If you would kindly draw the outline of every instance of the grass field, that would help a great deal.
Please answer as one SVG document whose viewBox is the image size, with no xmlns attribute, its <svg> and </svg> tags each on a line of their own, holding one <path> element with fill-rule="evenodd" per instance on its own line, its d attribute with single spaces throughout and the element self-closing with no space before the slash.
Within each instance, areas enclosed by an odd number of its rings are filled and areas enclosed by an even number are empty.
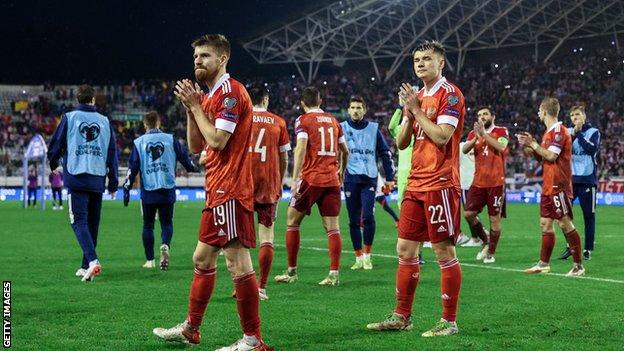
<svg viewBox="0 0 624 351">
<path fill-rule="evenodd" d="M 620 207 L 597 207 L 597 249 L 592 260 L 586 263 L 587 279 L 573 279 L 560 276 L 569 270 L 571 262 L 553 261 L 552 269 L 557 274 L 528 276 L 520 272 L 538 260 L 540 238 L 537 205 L 510 204 L 508 211 L 511 217 L 504 221 L 496 264 L 486 266 L 474 260 L 476 248 L 458 248 L 464 276 L 458 321 L 461 334 L 446 338 L 426 339 L 419 336 L 440 318 L 439 271 L 430 248 L 423 251 L 427 263 L 423 266 L 414 306 L 414 331 L 382 333 L 366 331 L 365 324 L 383 318 L 394 306 L 394 279 L 397 262 L 394 253 L 396 234 L 391 218 L 378 206 L 373 271 L 350 271 L 353 260 L 345 210 L 342 214 L 343 249 L 341 287 L 329 288 L 316 285 L 327 274 L 328 260 L 325 237 L 316 211 L 303 223 L 299 267 L 300 282 L 290 285 L 276 285 L 271 278 L 286 267 L 286 255 L 284 247 L 285 207 L 282 203 L 276 228 L 276 253 L 268 291 L 271 299 L 260 303 L 265 341 L 280 350 L 622 350 L 624 339 L 624 229 L 624 209 Z M 143 257 L 138 201 L 123 209 L 121 202 L 104 203 L 98 250 L 104 273 L 92 283 L 83 283 L 73 275 L 80 263 L 80 250 L 69 224 L 67 211 L 22 210 L 17 202 L 0 203 L 1 224 L 0 231 L 0 278 L 13 282 L 13 342 L 15 350 L 175 350 L 183 346 L 163 344 L 152 335 L 152 327 L 177 325 L 185 317 L 189 285 L 192 277 L 192 257 L 202 202 L 177 203 L 171 267 L 168 272 L 142 269 Z M 241 334 L 234 300 L 229 296 L 233 285 L 220 258 L 218 278 L 202 329 L 203 339 L 200 349 L 211 350 L 234 342 Z M 558 231 L 555 256 L 563 250 L 566 241 Z M 576 225 L 582 228 L 582 216 L 575 207 Z"/>
</svg>

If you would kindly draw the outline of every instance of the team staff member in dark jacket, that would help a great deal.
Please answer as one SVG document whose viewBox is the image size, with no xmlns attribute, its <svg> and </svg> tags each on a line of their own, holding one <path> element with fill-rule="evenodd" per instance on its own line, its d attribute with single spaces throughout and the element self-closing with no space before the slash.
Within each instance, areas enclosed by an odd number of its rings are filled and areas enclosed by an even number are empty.
<svg viewBox="0 0 624 351">
<path fill-rule="evenodd" d="M 95 106 L 95 89 L 88 85 L 83 85 L 78 88 L 77 98 L 80 105 L 73 111 L 64 114 L 50 142 L 48 154 L 51 169 L 56 169 L 59 165 L 59 159 L 63 160 L 64 179 L 65 185 L 68 190 L 68 202 L 70 222 L 83 252 L 82 267 L 76 272 L 76 276 L 82 276 L 82 281 L 89 281 L 101 272 L 101 266 L 95 249 L 97 242 L 102 200 L 102 194 L 105 189 L 105 178 L 108 177 L 108 190 L 114 199 L 118 186 L 118 161 L 115 135 L 112 127 L 107 117 L 97 112 Z"/>
<path fill-rule="evenodd" d="M 585 239 L 583 255 L 584 260 L 590 260 L 592 252 L 594 248 L 595 226 L 595 215 L 596 193 L 598 179 L 597 164 L 596 159 L 600 144 L 600 134 L 599 130 L 586 121 L 585 107 L 581 105 L 576 105 L 571 108 L 569 113 L 574 127 L 568 128 L 573 141 L 572 152 L 572 168 L 573 196 L 572 203 L 578 196 L 584 219 Z M 567 259 L 572 254 L 567 247 L 560 257 L 562 259 Z"/>
<path fill-rule="evenodd" d="M 134 140 L 134 144 L 129 163 L 129 175 L 124 184 L 124 197 L 132 186 L 139 172 L 141 176 L 141 200 L 143 219 L 143 230 L 142 234 L 146 260 L 143 268 L 154 268 L 154 226 L 156 213 L 158 212 L 161 227 L 160 266 L 161 270 L 167 270 L 169 265 L 169 252 L 173 231 L 173 215 L 176 198 L 175 188 L 176 164 L 178 160 L 190 173 L 198 170 L 190 159 L 187 149 L 174 139 L 172 134 L 165 133 L 160 130 L 160 117 L 157 112 L 153 111 L 147 113 L 142 120 L 146 131 L 144 135 Z"/>
</svg>

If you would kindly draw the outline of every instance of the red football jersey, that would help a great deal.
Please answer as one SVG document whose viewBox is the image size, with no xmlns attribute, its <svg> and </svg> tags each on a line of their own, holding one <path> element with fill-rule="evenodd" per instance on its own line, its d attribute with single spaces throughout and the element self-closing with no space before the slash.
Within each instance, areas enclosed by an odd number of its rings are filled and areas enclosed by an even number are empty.
<svg viewBox="0 0 624 351">
<path fill-rule="evenodd" d="M 253 212 L 253 182 L 251 170 L 251 156 L 248 151 L 252 127 L 252 105 L 251 100 L 243 84 L 233 79 L 226 72 L 217 82 L 208 94 L 203 96 L 201 102 L 202 109 L 211 123 L 218 129 L 224 130 L 232 134 L 223 150 L 214 150 L 209 147 L 205 148 L 207 157 L 205 167 L 206 173 L 205 177 L 206 207 L 213 208 L 231 199 L 236 199 L 246 208 Z"/>
<path fill-rule="evenodd" d="M 346 143 L 341 126 L 334 116 L 319 109 L 314 109 L 298 117 L 295 124 L 295 132 L 298 139 L 306 139 L 308 140 L 305 158 L 301 173 L 301 179 L 305 181 L 312 186 L 327 187 L 340 186 L 340 181 L 338 175 L 339 168 L 338 161 L 338 143 Z"/>
<path fill-rule="evenodd" d="M 474 179 L 472 185 L 478 187 L 485 188 L 505 185 L 505 172 L 506 166 L 505 161 L 508 152 L 506 148 L 503 152 L 499 152 L 490 146 L 484 138 L 479 138 L 474 146 L 475 160 L 475 170 Z M 492 125 L 486 132 L 492 137 L 499 142 L 503 139 L 509 140 L 509 135 L 506 128 Z M 474 131 L 470 131 L 466 139 L 469 141 L 475 138 Z"/>
<path fill-rule="evenodd" d="M 562 126 L 561 122 L 557 122 L 546 131 L 543 136 L 541 146 L 559 155 L 554 162 L 543 161 L 543 180 L 542 195 L 554 195 L 562 191 L 570 198 L 573 196 L 572 187 L 572 167 L 571 158 L 572 142 L 571 137 L 567 129 Z"/>
<path fill-rule="evenodd" d="M 460 191 L 459 166 L 459 147 L 465 114 L 465 106 L 464 97 L 459 88 L 442 77 L 428 92 L 423 87 L 418 93 L 422 110 L 430 120 L 439 125 L 444 124 L 454 125 L 455 130 L 451 138 L 445 146 L 440 148 L 427 136 L 416 122 L 414 126 L 414 140 L 412 156 L 412 167 L 408 179 L 407 190 L 421 192 L 433 191 L 453 187 Z"/>
<path fill-rule="evenodd" d="M 270 204 L 275 203 L 280 199 L 282 187 L 280 172 L 280 153 L 287 152 L 291 149 L 286 123 L 282 118 L 264 109 L 253 107 L 253 117 L 251 141 L 249 148 L 252 156 L 252 163 L 254 187 L 254 203 Z"/>
</svg>

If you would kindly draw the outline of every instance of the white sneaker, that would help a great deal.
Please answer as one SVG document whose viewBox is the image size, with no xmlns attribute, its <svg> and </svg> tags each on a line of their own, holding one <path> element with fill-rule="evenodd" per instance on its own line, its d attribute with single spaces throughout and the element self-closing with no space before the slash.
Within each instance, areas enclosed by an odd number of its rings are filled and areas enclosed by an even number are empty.
<svg viewBox="0 0 624 351">
<path fill-rule="evenodd" d="M 583 266 L 579 264 L 574 264 L 573 268 L 565 275 L 568 277 L 576 277 L 585 275 L 585 270 Z"/>
<path fill-rule="evenodd" d="M 462 233 L 461 232 L 459 236 L 457 239 L 456 246 L 462 246 L 468 242 L 469 242 L 471 238 L 468 236 Z"/>
<path fill-rule="evenodd" d="M 87 270 L 83 268 L 80 268 L 76 271 L 75 276 L 80 277 L 84 276 Z"/>
<path fill-rule="evenodd" d="M 269 350 L 264 343 L 258 340 L 254 337 L 243 337 L 235 342 L 235 343 L 229 346 L 217 349 L 216 351 L 240 351 L 265 350 Z"/>
<path fill-rule="evenodd" d="M 523 271 L 526 273 L 531 274 L 550 273 L 550 268 L 549 264 L 545 264 L 540 261 L 536 264 L 530 268 L 529 268 Z"/>
<path fill-rule="evenodd" d="M 483 241 L 481 239 L 477 238 L 473 238 L 471 237 L 467 242 L 459 246 L 464 247 L 478 247 L 483 245 Z"/>
<path fill-rule="evenodd" d="M 63 206 L 61 205 L 59 208 L 59 210 L 63 210 Z"/>
<path fill-rule="evenodd" d="M 191 329 L 187 321 L 185 321 L 171 328 L 153 328 L 153 334 L 167 342 L 178 342 L 188 344 L 200 344 L 201 336 L 198 330 Z"/>
<path fill-rule="evenodd" d="M 478 253 L 476 257 L 476 260 L 483 260 L 487 256 L 488 250 L 488 245 L 486 244 L 484 245 L 483 245 L 481 250 Z"/>
<path fill-rule="evenodd" d="M 85 272 L 83 276 L 82 281 L 90 281 L 94 279 L 95 277 L 101 273 L 101 266 L 98 259 L 97 261 L 97 259 L 90 262 L 89 263 L 89 267 Z"/>
<path fill-rule="evenodd" d="M 145 264 L 141 266 L 144 268 L 155 268 L 155 264 L 154 260 L 148 260 L 144 263 Z"/>
<path fill-rule="evenodd" d="M 488 264 L 495 263 L 496 260 L 495 259 L 494 255 L 487 254 L 483 261 L 484 264 Z"/>
<path fill-rule="evenodd" d="M 265 300 L 269 300 L 269 298 L 266 292 L 266 289 L 258 288 L 259 296 L 260 300 L 265 301 Z"/>
<path fill-rule="evenodd" d="M 55 204 L 53 207 L 53 210 L 58 210 L 58 208 Z"/>
<path fill-rule="evenodd" d="M 162 244 L 160 247 L 160 269 L 163 270 L 168 270 L 169 266 L 169 256 L 170 258 L 169 251 L 169 246 L 166 244 Z"/>
<path fill-rule="evenodd" d="M 423 243 L 423 248 L 431 248 L 432 246 L 430 241 L 427 241 Z"/>
</svg>

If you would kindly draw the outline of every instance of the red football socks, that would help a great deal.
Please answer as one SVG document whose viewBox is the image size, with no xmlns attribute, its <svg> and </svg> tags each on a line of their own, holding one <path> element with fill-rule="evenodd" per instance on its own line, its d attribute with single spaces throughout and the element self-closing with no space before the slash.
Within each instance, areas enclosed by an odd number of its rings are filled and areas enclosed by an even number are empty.
<svg viewBox="0 0 624 351">
<path fill-rule="evenodd" d="M 488 252 L 490 255 L 494 255 L 497 247 L 498 242 L 500 237 L 501 231 L 490 230 L 490 234 Z"/>
<path fill-rule="evenodd" d="M 260 246 L 258 257 L 260 274 L 260 288 L 263 289 L 265 288 L 271 268 L 274 254 L 274 250 L 272 242 L 263 242 Z"/>
<path fill-rule="evenodd" d="M 199 328 L 201 324 L 209 301 L 213 290 L 216 278 L 216 268 L 213 268 L 205 270 L 197 267 L 195 267 L 194 276 L 191 286 L 189 297 L 188 318 L 189 324 L 194 328 Z"/>
<path fill-rule="evenodd" d="M 403 316 L 406 318 L 410 317 L 416 289 L 420 275 L 420 269 L 418 257 L 412 258 L 399 258 L 399 264 L 396 273 L 396 296 L 397 304 L 394 312 Z"/>
<path fill-rule="evenodd" d="M 574 263 L 580 264 L 582 262 L 581 255 L 581 246 L 580 237 L 576 229 L 574 229 L 565 235 L 565 237 L 569 247 L 572 254 L 573 259 Z"/>
<path fill-rule="evenodd" d="M 340 231 L 337 229 L 327 231 L 328 245 L 330 260 L 330 270 L 335 271 L 339 270 L 340 262 L 340 258 L 342 246 Z"/>
<path fill-rule="evenodd" d="M 481 222 L 477 220 L 477 224 L 469 224 L 471 232 L 473 235 L 477 235 L 483 242 L 485 245 L 489 241 L 486 233 Z"/>
<path fill-rule="evenodd" d="M 286 237 L 286 245 L 288 260 L 288 264 L 289 268 L 295 268 L 297 265 L 297 258 L 300 245 L 300 237 L 299 226 L 287 226 Z"/>
<path fill-rule="evenodd" d="M 457 309 L 462 280 L 462 274 L 461 267 L 457 258 L 449 260 L 442 260 L 438 261 L 441 271 L 441 293 L 443 309 L 442 316 L 446 321 L 452 322 L 456 321 Z"/>
<path fill-rule="evenodd" d="M 241 326 L 245 335 L 251 336 L 255 336 L 262 341 L 260 329 L 259 302 L 258 287 L 256 279 L 255 272 L 252 271 L 242 276 L 234 279 L 234 283 L 236 292 L 237 308 L 240 320 Z"/>
<path fill-rule="evenodd" d="M 361 257 L 362 255 L 362 250 L 355 250 L 354 252 L 356 257 Z"/>
<path fill-rule="evenodd" d="M 372 249 L 372 245 L 364 245 L 364 253 L 369 254 L 371 253 Z"/>
<path fill-rule="evenodd" d="M 552 232 L 542 232 L 542 241 L 540 255 L 540 260 L 544 263 L 549 263 L 552 252 L 555 245 L 555 234 Z"/>
</svg>

